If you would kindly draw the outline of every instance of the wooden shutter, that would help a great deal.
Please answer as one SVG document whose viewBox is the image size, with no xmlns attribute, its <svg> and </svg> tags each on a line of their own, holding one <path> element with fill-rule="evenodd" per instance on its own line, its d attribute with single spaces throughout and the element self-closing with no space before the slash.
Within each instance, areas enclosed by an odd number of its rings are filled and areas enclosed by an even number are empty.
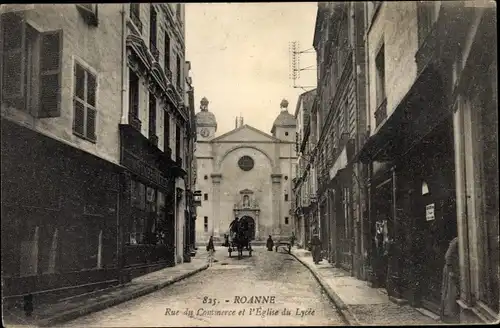
<svg viewBox="0 0 500 328">
<path fill-rule="evenodd" d="M 62 30 L 54 31 L 41 33 L 40 73 L 40 109 L 38 115 L 39 118 L 57 117 L 60 116 L 61 98 L 61 83 L 62 49 Z"/>
<path fill-rule="evenodd" d="M 85 114 L 85 105 L 80 101 L 76 99 L 74 101 L 74 121 L 73 128 L 74 132 L 81 136 L 84 136 Z"/>
<path fill-rule="evenodd" d="M 97 112 L 94 108 L 88 107 L 87 108 L 87 120 L 86 124 L 87 128 L 86 131 L 86 137 L 94 141 L 96 140 L 96 120 Z"/>
<path fill-rule="evenodd" d="M 26 34 L 26 26 L 24 20 L 20 17 L 14 14 L 7 14 L 1 16 L 1 31 L 2 47 L 0 48 L 2 61 L 2 99 L 13 105 L 20 109 L 24 109 L 25 81 L 26 61 L 25 56 Z"/>
</svg>

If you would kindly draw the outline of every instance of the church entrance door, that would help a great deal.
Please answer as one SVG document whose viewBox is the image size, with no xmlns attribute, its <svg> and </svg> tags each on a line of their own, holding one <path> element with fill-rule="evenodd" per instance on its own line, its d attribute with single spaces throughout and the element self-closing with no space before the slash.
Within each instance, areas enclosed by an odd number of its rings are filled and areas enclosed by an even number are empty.
<svg viewBox="0 0 500 328">
<path fill-rule="evenodd" d="M 248 216 L 244 216 L 240 219 L 241 221 L 241 223 L 246 222 L 249 229 L 250 235 L 250 240 L 254 240 L 255 238 L 256 231 L 255 226 L 255 221 L 252 217 Z"/>
</svg>

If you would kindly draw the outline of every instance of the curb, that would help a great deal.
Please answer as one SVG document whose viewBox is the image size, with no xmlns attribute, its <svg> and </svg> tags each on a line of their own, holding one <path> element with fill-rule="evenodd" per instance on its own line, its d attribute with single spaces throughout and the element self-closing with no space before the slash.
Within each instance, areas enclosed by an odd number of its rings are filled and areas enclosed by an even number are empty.
<svg viewBox="0 0 500 328">
<path fill-rule="evenodd" d="M 37 323 L 39 327 L 46 327 L 76 319 L 76 318 L 114 306 L 151 293 L 179 281 L 189 277 L 208 268 L 208 264 L 206 264 L 201 267 L 173 278 L 169 279 L 162 283 L 151 285 L 121 296 L 112 299 L 106 300 L 78 308 L 66 311 L 46 319 L 41 320 Z"/>
<path fill-rule="evenodd" d="M 313 275 L 329 297 L 338 309 L 344 318 L 347 323 L 351 326 L 360 326 L 361 324 L 347 306 L 338 295 L 328 284 L 322 276 L 307 263 L 297 256 L 292 252 L 291 255 L 298 261 L 310 270 Z"/>
</svg>

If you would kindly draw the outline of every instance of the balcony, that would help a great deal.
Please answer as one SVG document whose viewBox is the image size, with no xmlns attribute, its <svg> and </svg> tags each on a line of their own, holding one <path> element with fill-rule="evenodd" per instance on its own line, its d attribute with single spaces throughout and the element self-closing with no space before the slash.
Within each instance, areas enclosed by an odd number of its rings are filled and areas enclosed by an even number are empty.
<svg viewBox="0 0 500 328">
<path fill-rule="evenodd" d="M 142 123 L 139 119 L 139 118 L 132 114 L 129 114 L 128 121 L 129 119 L 129 124 L 133 127 L 140 132 L 141 131 Z"/>
<path fill-rule="evenodd" d="M 172 76 L 173 74 L 171 70 L 167 67 L 166 68 L 167 64 L 164 68 L 165 74 L 170 83 L 172 83 Z"/>
<path fill-rule="evenodd" d="M 377 128 L 387 117 L 387 100 L 386 97 L 378 107 L 375 112 L 375 116 L 376 126 Z"/>
</svg>

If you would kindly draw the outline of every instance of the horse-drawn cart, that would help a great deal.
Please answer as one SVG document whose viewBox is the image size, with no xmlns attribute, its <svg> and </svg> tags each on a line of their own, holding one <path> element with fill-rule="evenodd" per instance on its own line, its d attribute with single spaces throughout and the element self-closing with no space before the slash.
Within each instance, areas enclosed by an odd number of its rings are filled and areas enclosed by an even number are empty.
<svg viewBox="0 0 500 328">
<path fill-rule="evenodd" d="M 251 235 L 249 230 L 248 223 L 244 220 L 237 220 L 237 219 L 231 223 L 230 228 L 230 236 L 227 237 L 226 244 L 228 245 L 228 249 L 229 257 L 231 257 L 231 253 L 234 251 L 238 252 L 238 259 L 241 259 L 243 256 L 243 251 L 247 250 L 250 257 L 252 256 L 252 252 L 253 250 L 251 246 Z M 231 239 L 229 242 L 229 237 Z"/>
</svg>

